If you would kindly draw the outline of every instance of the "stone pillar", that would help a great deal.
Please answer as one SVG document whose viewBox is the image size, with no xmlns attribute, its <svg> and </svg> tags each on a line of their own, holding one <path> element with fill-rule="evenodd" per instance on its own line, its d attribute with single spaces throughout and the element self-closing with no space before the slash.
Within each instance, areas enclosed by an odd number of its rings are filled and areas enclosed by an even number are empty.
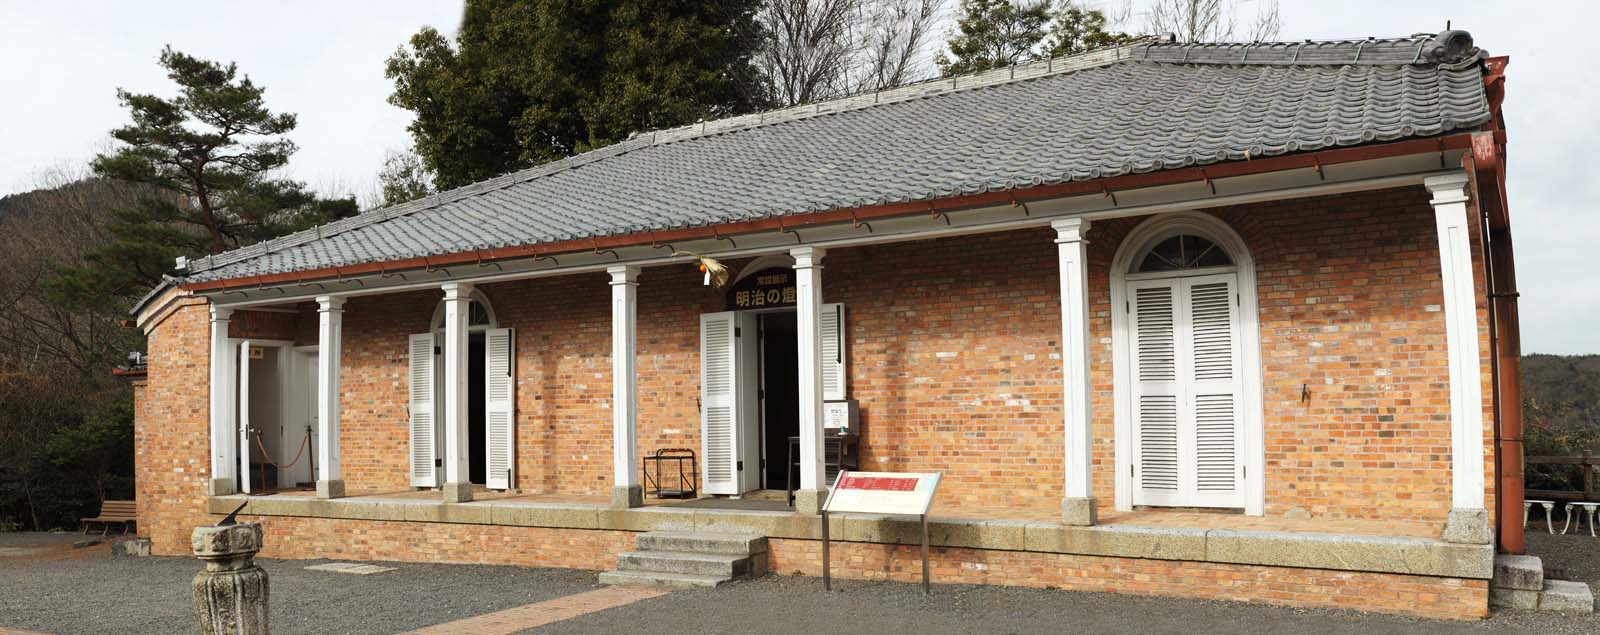
<svg viewBox="0 0 1600 635">
<path fill-rule="evenodd" d="M 636 367 L 637 345 L 637 293 L 639 268 L 631 266 L 610 266 L 612 300 L 613 450 L 614 483 L 610 502 L 613 508 L 624 509 L 643 506 L 643 495 L 638 475 L 637 434 L 637 380 Z"/>
<path fill-rule="evenodd" d="M 1090 526 L 1096 523 L 1096 505 L 1091 486 L 1092 444 L 1089 366 L 1090 336 L 1088 319 L 1086 241 L 1083 236 L 1090 226 L 1088 219 L 1069 218 L 1051 222 L 1057 234 L 1062 330 L 1061 350 L 1064 382 L 1064 474 L 1065 494 L 1062 507 L 1062 520 L 1067 525 Z"/>
<path fill-rule="evenodd" d="M 444 339 L 442 354 L 444 365 L 444 446 L 443 460 L 445 471 L 443 493 L 445 502 L 465 502 L 473 499 L 469 473 L 468 387 L 469 319 L 472 285 L 463 283 L 448 283 L 443 285 L 445 310 Z"/>
<path fill-rule="evenodd" d="M 237 465 L 235 416 L 236 374 L 236 347 L 230 345 L 228 339 L 232 309 L 210 305 L 210 381 L 209 392 L 210 422 L 211 476 L 209 493 L 214 496 L 232 494 L 237 491 Z"/>
<path fill-rule="evenodd" d="M 343 298 L 332 296 L 318 296 L 319 326 L 317 380 L 319 430 L 317 432 L 317 467 L 319 471 L 316 482 L 317 497 L 325 499 L 344 497 L 344 485 L 341 472 L 339 437 L 340 427 L 340 382 Z"/>
<path fill-rule="evenodd" d="M 1484 506 L 1485 490 L 1485 454 L 1479 337 L 1471 246 L 1467 187 L 1469 177 L 1463 172 L 1425 178 L 1424 184 L 1431 194 L 1436 219 L 1443 291 L 1443 309 L 1448 350 L 1451 427 L 1452 505 L 1443 535 L 1445 541 L 1486 545 L 1492 539 L 1487 511 Z"/>
<path fill-rule="evenodd" d="M 242 523 L 228 526 L 204 526 L 195 528 L 192 534 L 192 548 L 195 555 L 205 563 L 205 568 L 196 575 L 192 583 L 194 604 L 202 635 L 265 635 L 269 632 L 268 611 L 269 590 L 267 573 L 253 563 L 254 556 L 261 549 L 263 532 L 259 523 Z"/>
<path fill-rule="evenodd" d="M 820 323 L 822 298 L 821 280 L 823 248 L 799 247 L 789 252 L 795 261 L 797 298 L 796 303 L 798 351 L 798 388 L 800 481 L 795 503 L 797 511 L 804 514 L 818 514 L 826 497 L 822 408 L 823 404 Z"/>
</svg>

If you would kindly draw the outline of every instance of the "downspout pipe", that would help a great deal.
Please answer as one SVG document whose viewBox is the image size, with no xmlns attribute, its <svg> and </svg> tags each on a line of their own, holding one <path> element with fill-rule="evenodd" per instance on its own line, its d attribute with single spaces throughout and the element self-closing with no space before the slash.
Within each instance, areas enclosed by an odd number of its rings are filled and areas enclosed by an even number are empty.
<svg viewBox="0 0 1600 635">
<path fill-rule="evenodd" d="M 1478 208 L 1486 274 L 1486 295 L 1490 314 L 1491 368 L 1495 437 L 1496 499 L 1495 522 L 1498 552 L 1520 554 L 1525 552 L 1525 534 L 1522 522 L 1525 497 L 1523 426 L 1520 362 L 1520 338 L 1514 258 L 1505 188 L 1504 148 L 1494 130 L 1474 135 L 1471 159 L 1474 195 Z"/>
</svg>

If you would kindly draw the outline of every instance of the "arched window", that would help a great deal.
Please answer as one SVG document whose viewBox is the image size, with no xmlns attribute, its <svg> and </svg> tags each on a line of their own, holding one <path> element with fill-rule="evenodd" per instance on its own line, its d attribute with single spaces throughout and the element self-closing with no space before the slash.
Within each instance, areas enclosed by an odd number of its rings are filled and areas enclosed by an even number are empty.
<svg viewBox="0 0 1600 635">
<path fill-rule="evenodd" d="M 468 329 L 483 329 L 492 327 L 498 324 L 493 310 L 486 296 L 476 289 L 471 292 L 468 313 Z M 445 308 L 442 300 L 437 306 L 432 321 L 433 330 L 444 330 Z"/>
<path fill-rule="evenodd" d="M 1157 243 L 1150 248 L 1138 259 L 1130 273 L 1157 272 L 1227 266 L 1232 265 L 1233 261 L 1226 250 L 1207 238 L 1188 234 L 1182 234 L 1169 237 Z"/>
</svg>

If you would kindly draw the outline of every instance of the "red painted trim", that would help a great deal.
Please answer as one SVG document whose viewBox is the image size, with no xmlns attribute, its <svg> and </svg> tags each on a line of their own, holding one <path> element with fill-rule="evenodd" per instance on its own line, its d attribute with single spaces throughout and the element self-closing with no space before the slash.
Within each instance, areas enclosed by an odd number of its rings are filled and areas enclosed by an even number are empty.
<svg viewBox="0 0 1600 635">
<path fill-rule="evenodd" d="M 335 277 L 390 272 L 403 269 L 431 269 L 447 265 L 531 257 L 695 239 L 844 222 L 860 223 L 864 219 L 939 212 L 1098 193 L 1113 197 L 1116 191 L 1307 168 L 1472 147 L 1470 132 L 1446 136 L 1294 154 L 1117 177 L 937 199 L 852 208 L 840 208 L 795 215 L 706 226 L 527 245 L 387 261 L 372 262 L 302 271 L 184 284 L 179 287 L 194 292 L 285 283 L 298 283 Z"/>
</svg>

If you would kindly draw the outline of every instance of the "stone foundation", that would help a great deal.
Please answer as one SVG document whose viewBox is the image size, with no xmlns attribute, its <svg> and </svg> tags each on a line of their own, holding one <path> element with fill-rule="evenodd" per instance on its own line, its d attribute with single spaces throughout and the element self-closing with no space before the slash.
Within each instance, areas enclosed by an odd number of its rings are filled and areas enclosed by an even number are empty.
<svg viewBox="0 0 1600 635">
<path fill-rule="evenodd" d="M 1488 580 L 1293 567 L 935 546 L 930 552 L 933 582 L 1033 587 L 1250 602 L 1296 607 L 1337 608 L 1433 618 L 1478 619 L 1488 613 Z M 255 518 L 272 537 L 260 557 L 294 559 L 333 559 L 509 565 L 609 570 L 622 553 L 633 550 L 638 531 L 267 516 Z M 920 582 L 920 550 L 919 546 L 835 541 L 832 555 L 833 574 L 839 578 Z M 821 543 L 817 540 L 771 538 L 770 571 L 784 575 L 821 576 Z M 178 550 L 158 545 L 158 552 Z"/>
</svg>

